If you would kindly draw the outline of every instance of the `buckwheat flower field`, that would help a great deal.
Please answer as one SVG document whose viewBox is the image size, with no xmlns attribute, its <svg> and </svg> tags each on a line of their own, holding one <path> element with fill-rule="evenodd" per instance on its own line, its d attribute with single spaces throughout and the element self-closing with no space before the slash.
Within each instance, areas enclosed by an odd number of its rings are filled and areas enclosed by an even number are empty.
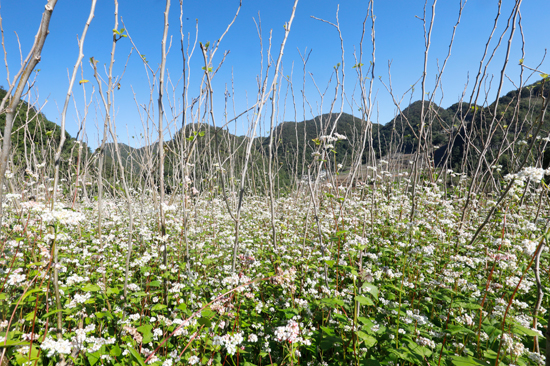
<svg viewBox="0 0 550 366">
<path fill-rule="evenodd" d="M 510 1 L 240 0 L 44 0 L 0 1 L 1 84 L 0 89 L 0 366 L 550 366 L 550 61 L 547 56 L 549 0 Z"/>
<path fill-rule="evenodd" d="M 43 201 L 10 195 L 3 226 L 0 305 L 1 349 L 14 365 L 52 365 L 69 358 L 79 365 L 357 365 L 423 364 L 428 365 L 483 365 L 487 364 L 540 365 L 545 363 L 544 348 L 549 289 L 548 206 L 537 204 L 546 184 L 518 177 L 509 196 L 475 239 L 473 235 L 495 203 L 491 195 L 474 196 L 465 220 L 461 221 L 463 203 L 467 194 L 467 179 L 456 178 L 453 186 L 427 182 L 418 188 L 418 211 L 413 222 L 409 218 L 411 197 L 407 191 L 408 179 L 381 180 L 347 191 L 322 184 L 316 218 L 307 189 L 276 200 L 277 212 L 285 213 L 275 220 L 278 236 L 276 250 L 271 237 L 268 199 L 249 195 L 243 204 L 236 268 L 231 272 L 235 229 L 223 199 L 209 191 L 190 197 L 176 197 L 165 204 L 166 236 L 158 235 L 158 213 L 153 205 L 136 205 L 126 297 L 124 291 L 129 219 L 124 201 L 104 201 L 102 235 L 97 232 L 97 202 L 83 202 L 78 211 L 60 202 L 52 211 Z M 54 271 L 58 277 L 58 292 L 54 287 Z M 168 266 L 162 261 L 165 246 Z"/>
</svg>

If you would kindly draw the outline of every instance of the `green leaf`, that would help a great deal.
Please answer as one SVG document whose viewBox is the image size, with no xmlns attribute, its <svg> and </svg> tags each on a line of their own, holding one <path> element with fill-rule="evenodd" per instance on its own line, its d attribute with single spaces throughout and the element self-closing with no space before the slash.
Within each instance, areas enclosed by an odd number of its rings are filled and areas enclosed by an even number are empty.
<svg viewBox="0 0 550 366">
<path fill-rule="evenodd" d="M 447 333 L 448 331 L 451 335 L 460 334 L 476 334 L 473 331 L 464 327 L 455 325 L 448 325 L 448 326 Z"/>
<path fill-rule="evenodd" d="M 30 358 L 27 358 L 28 354 L 26 351 L 24 355 L 18 352 L 14 354 L 17 364 L 22 366 L 23 365 L 27 364 L 27 366 L 29 361 L 32 365 L 34 363 L 31 361 L 34 361 L 38 359 L 39 352 L 39 348 L 35 346 L 37 344 L 33 344 L 31 351 Z"/>
<path fill-rule="evenodd" d="M 387 287 L 388 287 L 394 290 L 394 291 L 401 292 L 403 294 L 405 294 L 405 291 L 400 288 L 395 286 L 391 284 L 388 284 Z M 450 298 L 449 299 L 450 301 Z"/>
<path fill-rule="evenodd" d="M 110 355 L 114 357 L 119 357 L 122 353 L 122 351 L 118 345 L 115 345 L 115 346 L 111 348 Z"/>
<path fill-rule="evenodd" d="M 63 312 L 65 310 L 61 309 L 58 309 L 60 310 L 54 310 L 47 313 L 41 316 L 42 319 L 44 319 L 54 314 L 59 312 Z"/>
<path fill-rule="evenodd" d="M 362 339 L 367 347 L 373 347 L 377 342 L 376 338 L 361 331 L 357 331 L 357 336 Z"/>
<path fill-rule="evenodd" d="M 431 356 L 432 355 L 432 351 L 426 347 L 418 345 L 415 341 L 410 341 L 406 343 L 409 349 L 410 349 L 412 353 L 421 357 L 422 358 L 427 358 Z"/>
<path fill-rule="evenodd" d="M 217 313 L 213 311 L 207 308 L 207 309 L 202 310 L 201 315 L 203 316 L 201 317 L 206 317 L 211 318 L 215 316 L 216 314 Z"/>
<path fill-rule="evenodd" d="M 519 334 L 524 335 L 535 337 L 536 336 L 543 338 L 544 338 L 544 335 L 542 335 L 539 333 L 533 330 L 518 324 L 514 324 L 512 332 L 515 334 Z"/>
<path fill-rule="evenodd" d="M 161 282 L 156 280 L 155 281 L 151 281 L 149 284 L 150 287 L 159 287 L 161 286 Z"/>
<path fill-rule="evenodd" d="M 378 287 L 373 284 L 369 283 L 364 283 L 362 287 L 367 290 L 370 294 L 378 300 L 379 292 L 379 291 Z"/>
<path fill-rule="evenodd" d="M 333 328 L 330 328 L 322 326 L 320 327 L 323 331 L 323 332 L 330 336 L 335 336 L 335 332 Z"/>
<path fill-rule="evenodd" d="M 416 358 L 419 356 L 414 356 L 407 347 L 401 347 L 398 349 L 390 349 L 389 352 L 401 359 L 417 364 L 419 360 Z"/>
<path fill-rule="evenodd" d="M 371 320 L 364 317 L 358 317 L 358 319 L 363 325 L 362 330 L 366 331 L 369 333 L 383 333 L 386 329 L 386 327 L 382 325 L 379 325 L 377 330 L 375 331 L 371 329 L 375 326 L 375 323 Z"/>
<path fill-rule="evenodd" d="M 483 356 L 486 358 L 496 360 L 497 354 L 498 353 L 490 349 L 489 349 L 485 351 L 484 352 Z"/>
<path fill-rule="evenodd" d="M 328 266 L 332 268 L 336 262 L 335 260 L 325 260 L 325 262 Z"/>
<path fill-rule="evenodd" d="M 95 315 L 98 319 L 101 319 L 106 317 L 110 319 L 113 319 L 113 316 L 111 312 L 107 311 L 103 312 L 96 312 Z"/>
<path fill-rule="evenodd" d="M 336 346 L 334 345 L 337 343 L 343 343 L 342 339 L 340 337 L 336 337 L 332 336 L 333 337 L 328 337 L 322 340 L 319 345 L 320 348 L 325 351 Z"/>
<path fill-rule="evenodd" d="M 153 306 L 151 310 L 153 311 L 157 311 L 162 310 L 166 308 L 167 308 L 167 306 L 163 304 L 157 304 Z"/>
<path fill-rule="evenodd" d="M 339 314 L 335 313 L 337 314 L 333 314 L 333 318 L 345 323 L 347 323 L 349 322 L 349 318 L 341 314 Z"/>
<path fill-rule="evenodd" d="M 372 359 L 363 359 L 365 360 L 361 360 L 360 363 L 361 366 L 379 366 L 381 365 L 379 361 Z"/>
<path fill-rule="evenodd" d="M 344 301 L 340 299 L 330 298 L 331 299 L 325 298 L 321 300 L 321 303 L 328 305 L 332 307 L 342 306 L 344 305 Z"/>
<path fill-rule="evenodd" d="M 480 305 L 476 303 L 464 302 L 458 302 L 457 304 L 456 302 L 456 307 L 461 307 L 465 309 L 473 310 L 477 310 L 481 309 L 481 307 Z M 455 307 L 454 305 L 453 307 Z"/>
<path fill-rule="evenodd" d="M 95 352 L 87 355 L 88 360 L 91 366 L 93 366 L 100 361 L 102 354 L 101 350 L 99 350 Z"/>
<path fill-rule="evenodd" d="M 138 362 L 140 366 L 146 366 L 144 361 L 140 354 L 133 348 L 131 346 L 129 347 L 128 348 L 129 352 L 130 352 L 134 359 Z"/>
<path fill-rule="evenodd" d="M 284 312 L 286 320 L 287 319 L 291 319 L 300 313 L 299 312 L 297 309 L 292 308 L 288 308 L 281 311 L 283 311 Z"/>
<path fill-rule="evenodd" d="M 362 296 L 359 295 L 355 297 L 355 300 L 359 303 L 363 305 L 370 306 L 374 305 L 374 302 L 369 298 Z"/>
<path fill-rule="evenodd" d="M 211 327 L 211 323 L 210 319 L 209 319 L 205 317 L 202 317 L 197 320 L 197 321 L 200 325 L 204 325 L 205 327 L 209 328 Z"/>
<path fill-rule="evenodd" d="M 143 325 L 137 328 L 137 331 L 143 334 L 143 339 L 142 343 L 145 344 L 146 344 L 152 341 L 153 339 L 152 328 L 154 327 L 150 324 L 146 324 L 148 325 Z"/>
<path fill-rule="evenodd" d="M 12 340 L 8 339 L 7 341 L 0 342 L 0 348 L 15 346 L 25 346 L 30 344 L 30 343 L 26 341 L 16 340 Z M 0 353 L 1 355 L 1 351 Z"/>
<path fill-rule="evenodd" d="M 101 290 L 101 289 L 98 285 L 88 284 L 82 287 L 82 289 L 83 291 L 88 292 L 97 292 Z"/>
<path fill-rule="evenodd" d="M 479 365 L 487 366 L 487 363 L 481 360 L 470 357 L 471 356 L 465 357 L 455 356 L 451 356 L 451 358 L 453 365 L 460 366 L 481 366 Z"/>
<path fill-rule="evenodd" d="M 34 266 L 40 266 L 44 263 L 40 262 L 33 262 L 35 263 L 30 263 L 25 266 L 26 268 L 30 268 Z"/>
</svg>

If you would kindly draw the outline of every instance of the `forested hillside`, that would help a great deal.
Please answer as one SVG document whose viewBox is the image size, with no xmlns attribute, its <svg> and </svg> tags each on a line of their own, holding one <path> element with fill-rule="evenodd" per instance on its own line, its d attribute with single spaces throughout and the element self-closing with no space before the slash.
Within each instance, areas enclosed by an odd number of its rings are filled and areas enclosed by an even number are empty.
<svg viewBox="0 0 550 366">
<path fill-rule="evenodd" d="M 38 166 L 44 165 L 46 175 L 53 176 L 53 163 L 54 155 L 59 143 L 61 135 L 61 130 L 59 126 L 47 119 L 45 115 L 39 112 L 35 106 L 29 104 L 25 101 L 21 101 L 18 107 L 11 136 L 12 148 L 12 152 L 10 160 L 11 165 L 8 169 L 14 172 L 23 171 L 27 169 L 33 170 Z M 66 140 L 62 150 L 61 159 L 61 169 L 65 171 L 69 169 L 73 169 L 76 162 L 79 150 L 77 140 L 65 132 L 65 136 Z M 6 114 L 2 113 L 0 116 L 0 134 L 4 132 Z M 0 101 L 4 98 L 7 92 L 4 88 L 0 87 Z M 82 154 L 91 154 L 84 142 Z"/>
<path fill-rule="evenodd" d="M 494 164 L 498 164 L 503 173 L 513 171 L 519 157 L 516 145 L 530 142 L 534 136 L 547 137 L 550 130 L 550 114 L 541 119 L 543 83 L 539 81 L 523 88 L 509 92 L 498 100 L 497 116 L 493 116 L 496 101 L 484 107 L 463 102 L 454 104 L 446 109 L 426 101 L 424 105 L 423 149 L 434 159 L 434 165 L 438 167 L 446 166 L 457 171 L 473 169 L 476 163 L 474 151 L 482 151 L 486 145 Z M 324 114 L 309 120 L 298 122 L 283 122 L 274 129 L 272 140 L 272 164 L 279 188 L 287 187 L 307 173 L 308 167 L 314 159 L 312 155 L 317 148 L 317 139 L 323 135 L 337 133 L 347 138 L 334 144 L 334 154 L 330 164 L 341 164 L 346 170 L 362 151 L 361 163 L 366 164 L 370 153 L 378 159 L 397 154 L 411 154 L 417 150 L 423 102 L 417 100 L 401 110 L 394 119 L 383 125 L 366 123 L 361 117 L 342 113 Z M 175 189 L 184 178 L 174 173 L 183 164 L 195 163 L 187 168 L 188 175 L 200 189 L 216 186 L 217 173 L 224 172 L 224 184 L 235 184 L 243 167 L 247 142 L 245 136 L 237 136 L 226 130 L 203 124 L 189 124 L 165 144 L 165 177 L 169 191 Z M 15 146 L 13 159 L 14 169 L 25 169 L 34 159 L 37 164 L 52 159 L 60 133 L 59 127 L 23 101 L 20 106 L 11 139 Z M 139 148 L 120 143 L 119 148 L 128 176 L 137 184 L 143 180 L 154 181 L 158 167 L 157 143 Z M 270 136 L 260 136 L 253 140 L 249 181 L 251 189 L 264 191 L 268 185 L 263 172 L 269 162 Z M 114 144 L 110 143 L 105 146 L 105 178 L 112 179 L 115 159 Z M 65 167 L 75 152 L 75 140 L 66 132 L 67 141 L 63 147 L 62 163 Z M 550 152 L 541 148 L 538 155 L 532 153 L 529 159 L 533 162 L 541 158 L 545 167 L 550 163 Z M 548 96 L 550 88 L 547 83 L 544 87 L 544 97 Z M 498 130 L 490 135 L 485 132 L 496 126 Z M 2 129 L 5 116 L 1 115 L 0 122 Z M 0 96 L 5 95 L 6 91 L 0 88 Z"/>
</svg>

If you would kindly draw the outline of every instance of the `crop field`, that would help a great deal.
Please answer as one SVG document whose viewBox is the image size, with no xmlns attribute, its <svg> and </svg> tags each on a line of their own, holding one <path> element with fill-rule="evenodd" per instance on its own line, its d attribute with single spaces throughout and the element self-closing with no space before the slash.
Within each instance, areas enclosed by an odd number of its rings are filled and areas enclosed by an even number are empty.
<svg viewBox="0 0 550 366">
<path fill-rule="evenodd" d="M 87 1 L 27 0 L 1 2 L 0 37 L 3 58 L 0 91 L 0 366 L 550 366 L 550 63 L 546 53 L 549 0 L 473 1 L 275 0 L 131 0 Z"/>
<path fill-rule="evenodd" d="M 159 235 L 158 212 L 147 193 L 133 192 L 135 230 L 131 238 L 125 201 L 108 199 L 103 203 L 102 232 L 98 233 L 97 202 L 82 203 L 77 211 L 61 200 L 52 211 L 43 199 L 49 193 L 40 185 L 35 199 L 10 194 L 3 224 L 1 306 L 2 349 L 13 364 L 49 365 L 69 356 L 77 364 L 127 365 L 131 364 L 278 365 L 376 365 L 380 364 L 479 365 L 497 362 L 518 365 L 545 364 L 538 347 L 544 349 L 549 290 L 548 213 L 546 184 L 519 176 L 509 196 L 474 240 L 474 234 L 496 202 L 491 196 L 475 196 L 463 221 L 461 209 L 467 193 L 467 180 L 453 174 L 455 184 L 446 187 L 436 180 L 418 186 L 416 219 L 410 221 L 411 200 L 406 188 L 410 180 L 381 181 L 349 191 L 323 183 L 314 202 L 306 189 L 277 200 L 276 244 L 271 236 L 268 200 L 260 196 L 247 196 L 243 205 L 234 272 L 231 263 L 235 238 L 234 223 L 223 200 L 208 191 L 193 197 L 173 196 L 173 203 L 165 205 L 166 235 Z M 128 252 L 129 240 L 134 250 Z"/>
</svg>

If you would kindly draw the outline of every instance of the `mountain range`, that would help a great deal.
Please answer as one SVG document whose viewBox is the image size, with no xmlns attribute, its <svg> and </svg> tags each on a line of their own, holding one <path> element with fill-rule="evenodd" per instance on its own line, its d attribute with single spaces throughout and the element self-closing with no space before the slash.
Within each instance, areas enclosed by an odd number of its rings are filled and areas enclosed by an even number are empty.
<svg viewBox="0 0 550 366">
<path fill-rule="evenodd" d="M 423 110 L 424 108 L 424 123 L 421 148 L 433 161 L 434 165 L 460 171 L 472 169 L 479 159 L 479 154 L 487 147 L 487 163 L 499 164 L 503 173 L 514 170 L 519 157 L 514 145 L 529 143 L 534 138 L 548 138 L 550 130 L 550 117 L 547 113 L 540 121 L 541 108 L 550 91 L 550 84 L 542 80 L 517 90 L 513 90 L 490 104 L 478 105 L 466 102 L 456 103 L 445 109 L 429 101 L 411 103 L 386 124 L 367 123 L 363 118 L 345 113 L 324 114 L 305 121 L 279 123 L 271 135 L 257 137 L 253 140 L 249 169 L 249 181 L 254 189 L 264 190 L 268 186 L 264 172 L 268 169 L 269 141 L 273 141 L 273 168 L 276 173 L 278 187 L 287 186 L 304 175 L 314 158 L 312 154 L 318 147 L 318 137 L 335 132 L 348 138 L 335 143 L 329 164 L 341 164 L 344 171 L 361 154 L 361 162 L 372 164 L 372 160 L 411 154 L 417 150 Z M 244 165 L 248 138 L 232 134 L 227 130 L 205 124 L 187 124 L 165 143 L 165 179 L 168 187 L 176 187 L 184 177 L 180 175 L 182 163 L 187 165 L 186 171 L 202 189 L 214 185 L 216 173 L 224 169 L 227 180 L 224 184 L 236 184 Z M 22 101 L 12 136 L 15 152 L 12 158 L 14 167 L 22 169 L 29 162 L 22 158 L 32 149 L 39 161 L 51 161 L 59 136 L 59 127 Z M 136 182 L 144 179 L 157 181 L 158 159 L 158 143 L 140 148 L 135 148 L 119 143 L 122 159 L 127 171 Z M 74 160 L 75 139 L 66 134 L 67 141 L 63 150 L 62 162 L 67 165 Z M 106 145 L 106 178 L 114 177 L 114 144 Z M 529 158 L 533 164 L 540 159 L 545 167 L 550 163 L 550 150 L 539 147 Z M 0 115 L 0 126 L 3 130 L 6 115 Z M 5 95 L 6 91 L 0 88 L 0 99 Z M 92 153 L 86 146 L 86 154 Z"/>
<path fill-rule="evenodd" d="M 473 170 L 479 159 L 480 152 L 487 146 L 487 165 L 491 162 L 500 166 L 503 175 L 514 170 L 519 158 L 515 145 L 530 141 L 538 136 L 544 138 L 550 135 L 550 115 L 546 114 L 539 127 L 539 119 L 544 99 L 548 97 L 550 86 L 548 82 L 539 81 L 518 90 L 512 90 L 492 103 L 484 106 L 466 102 L 456 103 L 445 109 L 431 102 L 424 101 L 423 151 L 427 152 L 436 167 L 446 166 L 456 171 Z M 348 138 L 335 143 L 330 164 L 342 164 L 344 172 L 362 150 L 361 163 L 371 163 L 375 159 L 409 155 L 417 150 L 423 102 L 417 101 L 410 104 L 386 124 L 368 124 L 361 117 L 343 113 L 324 114 L 305 121 L 280 123 L 274 130 L 272 135 L 254 138 L 251 159 L 251 173 L 256 184 L 267 187 L 263 172 L 266 168 L 270 140 L 273 140 L 273 163 L 281 186 L 304 175 L 313 159 L 312 153 L 317 149 L 318 138 L 333 131 Z M 243 164 L 246 142 L 245 137 L 233 135 L 229 131 L 203 124 L 190 124 L 179 131 L 171 140 L 166 142 L 166 161 L 165 170 L 168 180 L 177 178 L 172 175 L 175 166 L 191 145 L 189 139 L 199 131 L 202 135 L 194 145 L 195 178 L 204 181 L 212 178 L 212 165 L 221 164 L 226 169 L 230 169 L 229 180 L 238 177 Z M 133 161 L 137 164 L 147 153 L 156 156 L 156 144 L 137 149 L 123 145 L 126 162 Z M 532 165 L 540 158 L 546 168 L 550 160 L 550 149 L 538 150 L 529 158 Z M 366 131 L 369 138 L 364 144 L 363 136 Z"/>
</svg>

